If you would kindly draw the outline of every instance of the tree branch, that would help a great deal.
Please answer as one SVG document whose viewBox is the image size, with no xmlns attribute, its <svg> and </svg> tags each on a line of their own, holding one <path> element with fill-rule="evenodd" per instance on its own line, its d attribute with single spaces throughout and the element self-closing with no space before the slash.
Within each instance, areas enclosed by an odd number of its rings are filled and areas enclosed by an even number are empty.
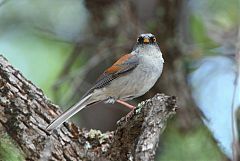
<svg viewBox="0 0 240 161">
<path fill-rule="evenodd" d="M 154 160 L 155 153 L 158 143 L 160 134 L 163 132 L 168 118 L 174 114 L 176 109 L 176 101 L 175 97 L 170 97 L 163 94 L 158 94 L 151 99 L 143 102 L 133 111 L 129 117 L 122 118 L 118 123 L 117 129 L 112 132 L 102 133 L 97 130 L 78 129 L 73 123 L 65 123 L 61 128 L 56 130 L 51 135 L 44 129 L 51 121 L 54 118 L 61 113 L 58 106 L 55 105 L 44 96 L 43 92 L 29 81 L 24 78 L 22 74 L 11 66 L 4 57 L 0 55 L 0 134 L 5 133 L 10 137 L 23 154 L 26 160 L 65 160 L 69 161 L 80 160 L 135 160 L 139 161 L 146 160 Z"/>
</svg>

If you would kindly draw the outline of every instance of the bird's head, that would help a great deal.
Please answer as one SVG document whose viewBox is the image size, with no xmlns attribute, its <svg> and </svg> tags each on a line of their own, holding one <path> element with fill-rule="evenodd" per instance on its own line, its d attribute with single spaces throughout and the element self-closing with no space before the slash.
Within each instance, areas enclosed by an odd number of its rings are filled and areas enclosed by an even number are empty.
<svg viewBox="0 0 240 161">
<path fill-rule="evenodd" d="M 156 39 L 154 35 L 150 33 L 146 33 L 148 34 L 142 34 L 138 37 L 137 42 L 137 44 L 141 44 L 141 45 L 145 44 L 149 44 L 152 45 L 157 44 Z"/>
<path fill-rule="evenodd" d="M 147 34 L 142 34 L 138 37 L 137 42 L 133 49 L 134 52 L 137 53 L 144 53 L 146 55 L 151 55 L 156 52 L 158 54 L 160 50 L 160 49 L 157 43 L 156 39 L 154 35 L 150 33 L 145 33 Z"/>
</svg>

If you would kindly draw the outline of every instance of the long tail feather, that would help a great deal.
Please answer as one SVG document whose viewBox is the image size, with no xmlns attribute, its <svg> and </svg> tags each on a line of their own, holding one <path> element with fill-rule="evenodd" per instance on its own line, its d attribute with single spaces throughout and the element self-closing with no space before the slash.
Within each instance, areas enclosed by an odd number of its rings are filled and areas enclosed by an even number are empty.
<svg viewBox="0 0 240 161">
<path fill-rule="evenodd" d="M 81 110 L 88 105 L 85 103 L 92 95 L 93 94 L 89 94 L 72 107 L 68 109 L 68 110 L 63 113 L 58 117 L 50 124 L 47 126 L 46 130 L 50 131 L 56 128 L 75 114 Z"/>
</svg>

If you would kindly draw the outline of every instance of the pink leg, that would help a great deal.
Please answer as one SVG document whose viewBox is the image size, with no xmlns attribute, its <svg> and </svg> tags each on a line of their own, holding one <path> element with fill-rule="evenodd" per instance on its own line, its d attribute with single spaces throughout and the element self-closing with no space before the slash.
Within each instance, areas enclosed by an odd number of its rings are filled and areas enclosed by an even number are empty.
<svg viewBox="0 0 240 161">
<path fill-rule="evenodd" d="M 115 101 L 127 107 L 132 110 L 135 109 L 135 106 L 129 104 L 121 100 L 117 100 Z"/>
</svg>

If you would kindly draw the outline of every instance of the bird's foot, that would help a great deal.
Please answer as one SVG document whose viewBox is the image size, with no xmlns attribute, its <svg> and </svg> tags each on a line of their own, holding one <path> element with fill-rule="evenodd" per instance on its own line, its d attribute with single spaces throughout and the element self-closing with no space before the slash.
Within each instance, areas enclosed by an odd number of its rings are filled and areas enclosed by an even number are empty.
<svg viewBox="0 0 240 161">
<path fill-rule="evenodd" d="M 132 110 L 125 116 L 125 121 L 126 121 L 130 118 L 131 118 L 134 113 L 134 110 L 136 107 L 130 104 L 128 104 L 128 103 L 121 100 L 117 100 L 115 101 L 121 104 L 130 109 Z"/>
<path fill-rule="evenodd" d="M 125 117 L 125 121 L 126 121 L 130 120 L 128 119 L 132 117 L 134 113 L 134 109 L 132 109 Z"/>
</svg>

